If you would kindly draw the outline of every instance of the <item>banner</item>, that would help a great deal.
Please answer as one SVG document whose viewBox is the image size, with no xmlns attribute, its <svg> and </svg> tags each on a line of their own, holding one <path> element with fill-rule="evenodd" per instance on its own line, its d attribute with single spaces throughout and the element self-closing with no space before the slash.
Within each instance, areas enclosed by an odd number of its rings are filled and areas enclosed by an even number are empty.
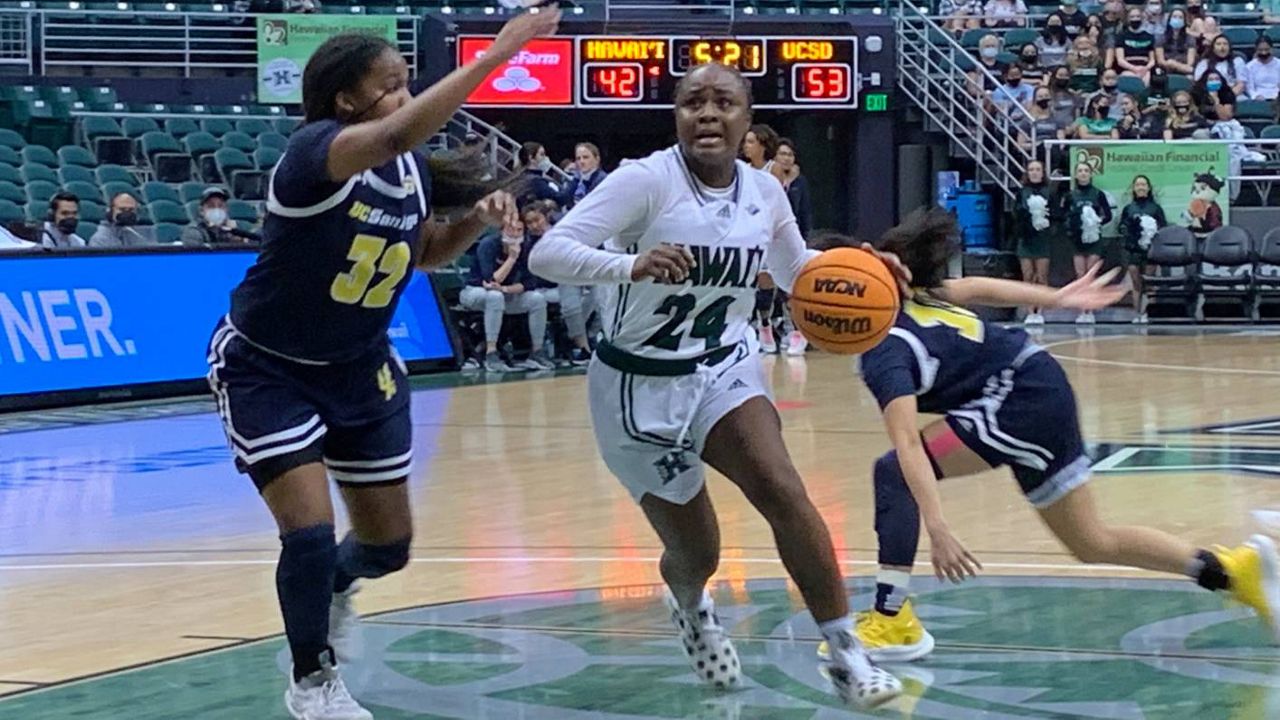
<svg viewBox="0 0 1280 720">
<path fill-rule="evenodd" d="M 257 17 L 258 62 L 258 102 L 264 104 L 292 104 L 302 102 L 302 76 L 306 63 L 317 48 L 326 40 L 335 35 L 346 32 L 361 32 L 383 37 L 394 45 L 396 41 L 396 18 L 383 16 L 302 15 L 261 15 Z"/>
<path fill-rule="evenodd" d="M 573 101 L 573 65 L 574 45 L 571 39 L 559 38 L 533 39 L 505 64 L 493 71 L 467 99 L 466 104 L 494 106 L 515 105 L 571 105 Z M 459 44 L 459 67 L 484 54 L 495 40 L 490 37 L 461 37 Z"/>
<path fill-rule="evenodd" d="M 5 396 L 197 379 L 207 374 L 206 348 L 217 320 L 228 312 L 230 293 L 257 257 L 253 251 L 192 253 L 163 252 L 113 255 L 0 258 L 0 408 Z M 404 360 L 451 359 L 454 353 L 445 321 L 428 277 L 416 272 L 399 303 L 388 334 Z"/>
<path fill-rule="evenodd" d="M 1229 223 L 1229 196 L 1225 179 L 1229 171 L 1229 145 L 1225 143 L 1118 143 L 1072 146 L 1070 170 L 1074 182 L 1075 169 L 1079 163 L 1087 163 L 1094 171 L 1093 184 L 1107 195 L 1113 209 L 1113 223 L 1103 228 L 1103 237 L 1115 237 L 1121 235 L 1117 226 L 1121 211 L 1132 200 L 1131 187 L 1135 176 L 1144 175 L 1151 181 L 1156 201 L 1163 209 L 1169 224 L 1192 228 L 1194 232 L 1205 233 Z"/>
</svg>

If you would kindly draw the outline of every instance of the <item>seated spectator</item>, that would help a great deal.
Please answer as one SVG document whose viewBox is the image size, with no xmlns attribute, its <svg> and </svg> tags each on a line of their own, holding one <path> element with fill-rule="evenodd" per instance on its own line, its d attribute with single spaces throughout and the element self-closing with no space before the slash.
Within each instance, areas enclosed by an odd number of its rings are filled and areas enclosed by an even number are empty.
<svg viewBox="0 0 1280 720">
<path fill-rule="evenodd" d="M 518 153 L 518 158 L 523 174 L 522 180 L 527 184 L 519 199 L 523 203 L 532 200 L 556 200 L 561 190 L 546 174 L 554 167 L 542 144 L 537 142 L 524 142 Z"/>
<path fill-rule="evenodd" d="M 1174 93 L 1171 102 L 1172 111 L 1169 116 L 1164 133 L 1164 140 L 1188 139 L 1194 137 L 1196 133 L 1206 129 L 1206 124 L 1195 106 L 1195 102 L 1191 95 L 1188 91 L 1182 90 Z"/>
<path fill-rule="evenodd" d="M 1209 70 L 1200 77 L 1192 86 L 1191 95 L 1199 110 L 1201 116 L 1207 121 L 1227 120 L 1233 117 L 1234 104 L 1236 103 L 1236 94 L 1216 70 Z"/>
<path fill-rule="evenodd" d="M 944 18 L 943 27 L 957 34 L 961 34 L 964 30 L 978 28 L 984 12 L 982 0 L 939 0 L 938 14 Z"/>
<path fill-rule="evenodd" d="M 794 142 L 787 138 L 780 138 L 778 150 L 775 160 L 775 165 L 797 222 L 797 226 L 803 238 L 808 239 L 812 231 L 812 207 L 808 180 L 800 171 L 797 161 L 798 154 Z"/>
<path fill-rule="evenodd" d="M 1008 66 L 998 59 L 1000 48 L 1000 39 L 995 34 L 988 34 L 981 38 L 979 45 L 979 57 L 975 70 L 969 74 L 975 87 L 980 89 L 982 93 L 989 93 L 995 89 L 998 81 L 991 78 L 1002 78 Z M 990 74 L 990 78 L 983 74 L 982 69 Z"/>
<path fill-rule="evenodd" d="M 594 303 L 591 286 L 558 285 L 537 276 L 533 276 L 537 292 L 550 304 L 560 305 L 560 316 L 567 334 L 574 346 L 569 359 L 574 366 L 586 365 L 590 360 L 591 352 L 587 336 L 587 319 Z M 551 226 L 548 210 L 542 203 L 530 203 L 520 211 L 525 234 L 525 244 L 521 251 L 526 258 Z"/>
<path fill-rule="evenodd" d="M 1206 55 L 1196 64 L 1193 79 L 1199 81 L 1210 68 L 1216 71 L 1236 95 L 1243 95 L 1245 91 L 1244 83 L 1245 71 L 1245 61 L 1233 52 L 1230 42 L 1224 35 L 1217 35 L 1209 44 L 1209 49 Z"/>
<path fill-rule="evenodd" d="M 1202 56 L 1207 55 L 1207 43 L 1220 34 L 1220 28 L 1217 18 L 1208 14 L 1203 0 L 1187 0 L 1186 11 L 1189 21 L 1188 32 L 1197 43 L 1197 52 Z"/>
<path fill-rule="evenodd" d="M 1127 24 L 1116 36 L 1114 46 L 1107 51 L 1108 58 L 1107 65 L 1119 72 L 1141 79 L 1144 83 L 1148 80 L 1150 71 L 1155 64 L 1155 36 L 1144 28 L 1143 12 L 1138 7 L 1129 8 Z"/>
<path fill-rule="evenodd" d="M 86 246 L 85 240 L 76 234 L 79 218 L 79 197 L 72 193 L 61 190 L 51 198 L 49 205 L 49 215 L 43 224 L 41 236 L 41 245 L 46 248 L 82 248 Z"/>
<path fill-rule="evenodd" d="M 1098 91 L 1100 84 L 1100 77 L 1104 70 L 1104 60 L 1098 51 L 1096 43 L 1084 35 L 1082 35 L 1075 40 L 1072 50 L 1068 53 L 1066 65 L 1071 71 L 1070 88 L 1078 93 L 1087 94 Z"/>
<path fill-rule="evenodd" d="M 1105 55 L 1105 51 L 1113 45 L 1115 34 L 1120 25 L 1110 26 L 1106 24 L 1100 15 L 1096 14 L 1087 15 L 1084 27 L 1079 37 L 1086 37 L 1093 41 L 1100 55 Z"/>
<path fill-rule="evenodd" d="M 11 233 L 5 228 L 0 225 L 0 253 L 29 251 L 41 249 L 38 244 L 24 240 Z"/>
<path fill-rule="evenodd" d="M 1147 0 L 1143 16 L 1143 30 L 1151 34 L 1158 41 L 1164 34 L 1167 29 L 1168 17 L 1163 0 Z"/>
<path fill-rule="evenodd" d="M 1112 137 L 1116 139 L 1137 140 L 1159 140 L 1163 138 L 1164 124 L 1163 114 L 1159 112 L 1142 112 L 1136 98 L 1127 94 L 1121 94 L 1119 103 L 1122 115 L 1112 132 Z"/>
<path fill-rule="evenodd" d="M 601 161 L 599 148 L 591 142 L 582 142 L 575 145 L 575 157 L 572 163 L 572 168 L 565 169 L 573 176 L 561 192 L 559 199 L 560 206 L 568 210 L 602 182 L 608 174 L 600 167 Z"/>
<path fill-rule="evenodd" d="M 1163 67 L 1158 66 L 1152 69 L 1151 77 L 1148 83 L 1145 102 L 1143 104 L 1143 112 L 1159 107 L 1167 113 L 1170 99 L 1168 88 L 1168 74 Z"/>
<path fill-rule="evenodd" d="M 1110 118 L 1118 121 L 1122 115 L 1119 105 L 1120 95 L 1118 87 L 1119 74 L 1113 69 L 1107 69 L 1102 74 L 1099 88 L 1099 91 L 1093 95 L 1101 95 L 1107 97 L 1110 103 Z"/>
<path fill-rule="evenodd" d="M 1245 65 L 1245 93 L 1248 98 L 1255 100 L 1275 101 L 1280 92 L 1280 63 L 1274 59 L 1272 43 L 1267 37 L 1261 36 L 1256 43 L 1253 58 Z"/>
<path fill-rule="evenodd" d="M 1019 131 L 1019 145 L 1034 152 L 1038 150 L 1032 142 L 1032 135 L 1038 144 L 1048 139 L 1066 139 L 1066 129 L 1072 124 L 1064 121 L 1052 112 L 1053 92 L 1047 87 L 1042 86 L 1035 89 L 1033 100 L 1027 108 L 1028 117 L 1015 116 Z"/>
<path fill-rule="evenodd" d="M 1191 76 L 1198 58 L 1195 39 L 1186 30 L 1186 11 L 1176 7 L 1169 15 L 1166 29 L 1156 49 L 1157 65 L 1169 73 Z"/>
<path fill-rule="evenodd" d="M 1076 120 L 1077 132 L 1077 137 L 1084 140 L 1103 139 L 1111 139 L 1113 130 L 1116 125 L 1116 121 L 1110 117 L 1110 100 L 1106 95 L 1096 94 L 1087 101 L 1084 115 Z"/>
<path fill-rule="evenodd" d="M 1027 23 L 1027 8 L 1022 0 L 987 0 L 984 7 L 984 19 L 983 23 L 986 27 L 997 28 L 1007 28 L 1024 27 Z"/>
<path fill-rule="evenodd" d="M 229 217 L 227 209 L 228 194 L 224 189 L 215 186 L 206 188 L 201 195 L 200 217 L 184 228 L 180 236 L 181 245 L 189 246 L 243 245 L 253 241 L 249 234 L 240 232 L 237 225 Z"/>
<path fill-rule="evenodd" d="M 136 198 L 128 192 L 120 192 L 111 198 L 107 216 L 101 223 L 88 242 L 89 247 L 116 248 L 143 247 L 156 245 L 156 241 L 152 230 L 148 227 L 145 232 L 138 230 L 138 203 Z"/>
<path fill-rule="evenodd" d="M 1073 124 L 1081 109 L 1083 101 L 1080 95 L 1071 89 L 1072 72 L 1068 66 L 1059 66 L 1051 73 L 1049 86 L 1052 96 L 1051 108 L 1055 122 L 1065 128 L 1068 136 L 1074 135 Z"/>
<path fill-rule="evenodd" d="M 1063 24 L 1062 18 L 1052 14 L 1046 21 L 1046 25 L 1037 39 L 1035 44 L 1039 52 L 1041 64 L 1046 68 L 1053 68 L 1063 65 L 1070 47 L 1071 40 Z"/>
<path fill-rule="evenodd" d="M 1017 112 L 1016 108 L 1023 108 L 1030 103 L 1034 94 L 1032 86 L 1023 82 L 1022 69 L 1016 65 L 1006 67 L 1003 77 L 1003 84 L 991 92 L 989 98 L 991 103 L 999 108 L 1004 112 L 1015 116 L 1022 116 L 1022 112 Z"/>
<path fill-rule="evenodd" d="M 1040 62 L 1040 53 L 1035 43 L 1026 43 L 1020 48 L 1017 65 L 1021 71 L 1024 82 L 1034 86 L 1043 85 L 1046 72 L 1044 67 Z"/>
<path fill-rule="evenodd" d="M 477 243 L 476 257 L 467 286 L 461 289 L 460 302 L 466 309 L 484 312 L 485 352 L 484 367 L 486 371 L 499 373 L 519 369 L 552 369 L 555 365 L 543 354 L 542 347 L 546 336 L 547 300 L 536 289 L 536 280 L 527 267 L 526 253 L 522 251 L 524 228 L 522 222 L 517 221 L 504 227 L 501 235 L 492 234 Z M 529 332 L 533 348 L 531 357 L 516 369 L 509 365 L 498 355 L 497 344 L 501 332 L 503 317 L 508 314 L 527 314 Z"/>
<path fill-rule="evenodd" d="M 1083 30 L 1086 20 L 1086 15 L 1079 9 L 1077 0 L 1063 0 L 1059 9 L 1049 15 L 1046 24 L 1046 28 L 1056 19 L 1059 25 L 1063 27 L 1069 42 L 1074 40 Z"/>
<path fill-rule="evenodd" d="M 1099 16 L 1099 23 L 1104 36 L 1108 38 L 1113 37 L 1116 31 L 1123 27 L 1126 16 L 1126 4 L 1121 0 L 1107 0 Z M 1086 18 L 1086 26 L 1092 23 Z"/>
</svg>

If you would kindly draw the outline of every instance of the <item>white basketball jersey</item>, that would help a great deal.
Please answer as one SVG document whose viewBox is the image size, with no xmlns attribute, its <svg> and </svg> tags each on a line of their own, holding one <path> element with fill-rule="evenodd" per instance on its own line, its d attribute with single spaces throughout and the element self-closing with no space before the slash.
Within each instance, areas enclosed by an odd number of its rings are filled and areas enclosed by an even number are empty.
<svg viewBox="0 0 1280 720">
<path fill-rule="evenodd" d="M 688 248 L 697 262 L 684 284 L 670 285 L 649 282 L 598 286 L 603 291 L 601 318 L 606 338 L 618 349 L 639 356 L 661 359 L 690 359 L 727 345 L 737 344 L 751 331 L 749 323 L 754 307 L 757 277 L 764 264 L 766 252 L 778 226 L 791 217 L 790 208 L 775 179 L 739 160 L 735 185 L 731 193 L 708 192 L 692 177 L 677 148 L 669 148 L 637 161 L 663 180 L 663 189 L 651 200 L 648 217 L 605 243 L 608 250 L 639 255 L 663 243 Z"/>
</svg>

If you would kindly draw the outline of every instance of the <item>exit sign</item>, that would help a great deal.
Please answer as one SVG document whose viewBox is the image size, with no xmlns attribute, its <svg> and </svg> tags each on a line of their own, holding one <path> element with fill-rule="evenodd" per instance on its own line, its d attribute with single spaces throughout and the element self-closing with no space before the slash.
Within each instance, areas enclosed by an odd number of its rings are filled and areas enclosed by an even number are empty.
<svg viewBox="0 0 1280 720">
<path fill-rule="evenodd" d="M 869 112 L 882 112 L 887 111 L 888 99 L 887 93 L 868 93 L 863 95 L 864 101 L 864 111 Z"/>
</svg>

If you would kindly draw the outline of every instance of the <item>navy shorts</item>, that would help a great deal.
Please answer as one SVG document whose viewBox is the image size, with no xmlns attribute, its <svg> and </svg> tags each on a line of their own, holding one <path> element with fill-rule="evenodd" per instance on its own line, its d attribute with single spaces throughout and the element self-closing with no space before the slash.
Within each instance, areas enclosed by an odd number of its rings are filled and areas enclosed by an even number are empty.
<svg viewBox="0 0 1280 720">
<path fill-rule="evenodd" d="M 404 481 L 412 462 L 409 392 L 406 368 L 389 344 L 349 363 L 305 364 L 275 355 L 250 343 L 224 318 L 217 327 L 208 347 L 209 381 L 238 470 L 249 475 L 260 489 L 283 473 L 306 464 L 323 461 L 335 482 L 352 485 L 389 484 Z"/>
<path fill-rule="evenodd" d="M 1086 455 L 1080 430 L 1075 397 L 1065 373 L 1055 359 L 1046 352 L 1037 350 L 1022 356 L 1008 367 L 988 379 L 982 397 L 946 414 L 948 423 L 965 445 L 994 467 L 1009 465 L 1023 492 L 1036 508 L 1046 508 L 1089 480 L 1091 463 Z"/>
</svg>

